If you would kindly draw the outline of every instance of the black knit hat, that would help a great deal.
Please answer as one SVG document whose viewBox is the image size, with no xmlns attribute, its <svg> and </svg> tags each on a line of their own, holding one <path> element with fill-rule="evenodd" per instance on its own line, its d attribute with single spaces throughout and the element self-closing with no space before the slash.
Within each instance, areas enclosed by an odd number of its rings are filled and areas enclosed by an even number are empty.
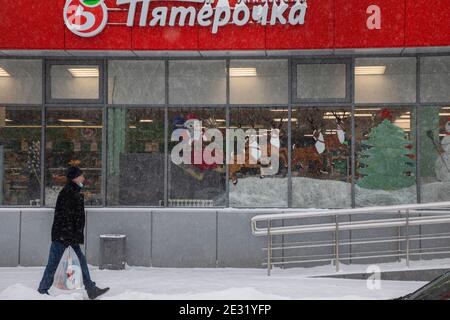
<svg viewBox="0 0 450 320">
<path fill-rule="evenodd" d="M 68 168 L 66 176 L 68 179 L 72 180 L 82 175 L 83 173 L 81 169 L 73 166 Z"/>
</svg>

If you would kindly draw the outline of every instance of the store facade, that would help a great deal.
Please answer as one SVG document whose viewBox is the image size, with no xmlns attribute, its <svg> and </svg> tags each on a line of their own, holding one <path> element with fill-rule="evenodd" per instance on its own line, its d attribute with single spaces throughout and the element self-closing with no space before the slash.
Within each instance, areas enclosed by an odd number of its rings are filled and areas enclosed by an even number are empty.
<svg viewBox="0 0 450 320">
<path fill-rule="evenodd" d="M 52 216 L 57 194 L 65 182 L 64 169 L 71 164 L 80 166 L 86 173 L 87 241 L 85 248 L 89 263 L 98 264 L 98 235 L 106 233 L 125 233 L 128 237 L 129 265 L 172 267 L 258 267 L 262 261 L 264 242 L 251 236 L 249 220 L 254 214 L 316 208 L 339 208 L 441 201 L 450 201 L 450 2 L 443 0 L 428 4 L 423 0 L 375 1 L 312 0 L 308 1 L 228 3 L 181 2 L 57 0 L 51 7 L 19 1 L 0 7 L 0 151 L 1 157 L 0 184 L 0 266 L 44 265 L 48 249 Z M 173 159 L 179 145 L 176 130 L 187 130 L 200 144 L 200 160 L 194 163 L 178 163 Z M 237 130 L 247 132 L 243 163 L 232 163 L 240 149 L 229 135 Z M 265 165 L 257 160 L 266 149 L 277 155 L 275 164 Z M 211 143 L 217 143 L 213 156 L 221 155 L 211 164 L 204 159 Z M 214 141 L 206 136 L 209 129 L 219 134 Z M 424 227 L 421 233 L 436 232 L 436 227 Z M 448 226 L 439 226 L 445 234 Z"/>
</svg>

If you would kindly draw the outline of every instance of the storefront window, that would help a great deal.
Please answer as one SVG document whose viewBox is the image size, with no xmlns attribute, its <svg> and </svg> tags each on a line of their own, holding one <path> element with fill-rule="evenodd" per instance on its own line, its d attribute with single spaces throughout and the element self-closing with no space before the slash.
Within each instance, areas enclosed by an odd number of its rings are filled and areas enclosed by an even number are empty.
<svg viewBox="0 0 450 320">
<path fill-rule="evenodd" d="M 355 76 L 355 99 L 356 103 L 412 103 L 416 102 L 416 58 L 411 58 L 360 58 L 356 59 Z"/>
<path fill-rule="evenodd" d="M 355 113 L 355 138 L 356 160 L 356 180 L 355 193 L 357 206 L 368 206 L 391 205 L 413 203 L 417 202 L 416 178 L 415 135 L 415 120 L 414 109 L 409 107 L 399 108 L 395 107 L 385 108 L 361 108 L 357 107 Z"/>
<path fill-rule="evenodd" d="M 226 206 L 226 172 L 224 163 L 225 145 L 226 114 L 224 108 L 170 108 L 169 113 L 169 155 L 168 165 L 169 187 L 169 206 L 203 207 Z"/>
<path fill-rule="evenodd" d="M 108 205 L 116 206 L 123 205 L 146 206 L 164 206 L 164 161 L 165 157 L 164 150 L 164 109 L 152 108 L 108 108 L 108 118 L 107 169 L 108 173 L 107 196 Z"/>
<path fill-rule="evenodd" d="M 351 108 L 317 108 L 294 108 L 292 112 L 292 151 L 291 155 L 292 179 L 292 202 L 294 207 L 333 208 L 343 208 L 351 206 Z"/>
<path fill-rule="evenodd" d="M 47 101 L 52 102 L 56 100 L 67 100 L 71 99 L 76 100 L 84 100 L 96 102 L 99 102 L 101 89 L 100 88 L 101 71 L 99 64 L 73 65 L 65 65 L 55 64 L 50 66 L 50 89 L 50 93 Z"/>
<path fill-rule="evenodd" d="M 170 104 L 226 104 L 226 66 L 225 61 L 214 61 L 170 61 L 169 66 L 169 98 Z"/>
<path fill-rule="evenodd" d="M 45 161 L 46 169 L 45 202 L 46 206 L 55 206 L 57 195 L 66 182 L 65 174 L 67 167 L 72 165 L 80 167 L 84 172 L 86 178 L 84 191 L 85 195 L 85 204 L 91 206 L 97 206 L 102 205 L 101 189 L 102 171 L 102 109 L 92 108 L 48 108 L 46 111 L 46 130 Z"/>
<path fill-rule="evenodd" d="M 229 146 L 228 150 L 232 163 L 229 163 L 230 191 L 230 206 L 239 207 L 283 207 L 287 206 L 288 170 L 288 110 L 284 108 L 256 108 L 238 107 L 230 109 L 230 125 Z M 243 143 L 238 143 L 239 139 L 230 135 L 234 132 L 237 137 L 240 132 L 243 137 Z"/>
<path fill-rule="evenodd" d="M 420 70 L 421 84 L 421 102 L 445 102 L 450 101 L 450 56 L 441 56 L 439 57 L 424 57 L 420 58 L 421 64 Z"/>
<path fill-rule="evenodd" d="M 232 60 L 230 63 L 230 102 L 233 104 L 287 104 L 288 100 L 288 64 L 287 60 Z"/>
<path fill-rule="evenodd" d="M 294 69 L 294 101 L 348 101 L 350 93 L 347 79 L 349 64 L 347 63 L 331 63 L 331 61 L 324 63 L 318 62 L 306 63 L 297 63 Z"/>
<path fill-rule="evenodd" d="M 109 96 L 108 103 L 113 104 L 165 104 L 165 65 L 164 61 L 148 61 L 138 60 L 134 61 L 126 60 L 115 60 L 109 62 L 108 77 L 108 86 Z"/>
<path fill-rule="evenodd" d="M 0 59 L 0 103 L 21 104 L 42 104 L 42 60 L 8 59 Z"/>
<path fill-rule="evenodd" d="M 450 106 L 443 107 L 423 106 L 418 111 L 420 142 L 419 156 L 420 168 L 421 198 L 422 202 L 429 202 L 450 201 Z"/>
<path fill-rule="evenodd" d="M 40 146 L 41 138 L 41 112 L 40 108 L 19 107 L 0 107 L 0 186 L 1 190 L 0 195 L 0 205 L 13 206 L 19 205 L 28 206 L 39 206 L 41 195 L 41 156 Z"/>
</svg>

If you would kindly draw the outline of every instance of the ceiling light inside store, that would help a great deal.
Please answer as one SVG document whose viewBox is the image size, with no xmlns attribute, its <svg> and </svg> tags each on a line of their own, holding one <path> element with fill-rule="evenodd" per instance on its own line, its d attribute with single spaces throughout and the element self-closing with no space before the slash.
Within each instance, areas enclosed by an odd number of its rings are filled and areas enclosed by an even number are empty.
<svg viewBox="0 0 450 320">
<path fill-rule="evenodd" d="M 151 119 L 142 119 L 141 118 L 140 123 L 153 123 L 153 120 Z"/>
<path fill-rule="evenodd" d="M 355 75 L 380 75 L 385 74 L 386 68 L 386 66 L 357 66 L 359 67 L 355 67 Z"/>
<path fill-rule="evenodd" d="M 86 121 L 79 119 L 58 119 L 59 122 L 68 123 L 83 123 Z"/>
<path fill-rule="evenodd" d="M 257 73 L 256 68 L 230 68 L 230 76 L 233 77 L 253 77 L 257 76 Z"/>
<path fill-rule="evenodd" d="M 376 114 L 364 113 L 360 113 L 362 114 L 355 113 L 355 115 L 353 116 L 358 117 L 371 117 L 375 115 Z"/>
<path fill-rule="evenodd" d="M 11 76 L 6 70 L 1 67 L 0 68 L 0 77 L 9 77 Z"/>
<path fill-rule="evenodd" d="M 98 78 L 99 76 L 99 72 L 98 68 L 69 68 L 68 70 L 72 75 L 73 77 L 78 78 Z"/>
<path fill-rule="evenodd" d="M 285 122 L 288 122 L 288 119 L 286 118 L 282 119 L 278 118 L 272 120 L 279 122 L 281 121 Z M 290 120 L 293 122 L 297 122 L 297 119 L 293 118 Z"/>
<path fill-rule="evenodd" d="M 450 116 L 450 113 L 439 113 L 439 116 Z"/>
</svg>

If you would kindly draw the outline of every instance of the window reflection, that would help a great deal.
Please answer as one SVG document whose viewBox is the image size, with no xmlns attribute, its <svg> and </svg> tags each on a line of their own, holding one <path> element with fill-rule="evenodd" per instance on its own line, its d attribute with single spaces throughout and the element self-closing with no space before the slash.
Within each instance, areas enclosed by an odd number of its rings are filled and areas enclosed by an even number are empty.
<svg viewBox="0 0 450 320">
<path fill-rule="evenodd" d="M 57 108 L 59 109 L 48 108 L 46 115 L 46 144 L 45 148 L 46 152 L 45 156 L 46 172 L 45 201 L 46 206 L 55 206 L 57 195 L 66 182 L 65 174 L 67 167 L 72 165 L 79 166 L 83 171 L 86 178 L 84 191 L 86 205 L 90 205 L 95 206 L 102 205 L 101 194 L 102 148 L 102 113 L 101 109 L 91 108 Z"/>
<path fill-rule="evenodd" d="M 230 188 L 230 206 L 242 207 L 265 206 L 287 206 L 287 195 L 288 139 L 287 135 L 288 123 L 288 110 L 284 108 L 242 108 L 230 108 L 230 130 L 236 130 L 237 135 L 241 131 L 245 138 L 244 144 L 239 145 L 236 139 L 230 140 L 230 158 L 234 162 L 229 164 Z"/>
<path fill-rule="evenodd" d="M 225 182 L 226 176 L 224 161 L 225 143 L 218 143 L 218 148 L 212 148 L 213 139 L 206 135 L 208 131 L 218 133 L 225 140 L 226 118 L 225 109 L 221 108 L 175 108 L 169 110 L 169 152 L 168 156 L 169 184 L 169 206 L 186 206 L 201 207 L 226 206 Z M 171 141 L 171 136 L 178 131 L 187 134 L 182 138 Z M 188 161 L 177 164 L 175 157 L 183 157 Z M 177 152 L 184 142 L 187 149 Z M 197 157 L 194 155 L 198 149 Z M 216 157 L 221 160 L 215 161 Z"/>
<path fill-rule="evenodd" d="M 373 206 L 412 203 L 417 202 L 415 170 L 415 153 L 414 122 L 415 116 L 412 107 L 389 107 L 375 108 L 356 108 L 355 114 L 356 174 L 356 206 Z"/>
<path fill-rule="evenodd" d="M 162 206 L 164 198 L 164 110 L 156 108 L 109 108 L 108 113 L 108 151 L 107 155 L 108 163 L 108 205 Z"/>
<path fill-rule="evenodd" d="M 16 107 L 0 107 L 0 178 L 1 180 L 0 205 L 12 205 L 39 206 L 40 202 L 41 164 L 40 160 L 41 150 L 41 112 L 40 108 Z"/>
<path fill-rule="evenodd" d="M 293 206 L 300 207 L 331 208 L 351 207 L 351 108 L 328 108 L 316 107 L 314 108 L 294 108 L 292 114 L 292 164 L 292 196 Z"/>
<path fill-rule="evenodd" d="M 420 135 L 420 177 L 422 201 L 427 202 L 447 201 L 450 200 L 450 113 L 450 107 L 446 106 L 442 107 L 425 106 L 419 109 L 419 116 L 420 130 L 418 134 Z"/>
</svg>

